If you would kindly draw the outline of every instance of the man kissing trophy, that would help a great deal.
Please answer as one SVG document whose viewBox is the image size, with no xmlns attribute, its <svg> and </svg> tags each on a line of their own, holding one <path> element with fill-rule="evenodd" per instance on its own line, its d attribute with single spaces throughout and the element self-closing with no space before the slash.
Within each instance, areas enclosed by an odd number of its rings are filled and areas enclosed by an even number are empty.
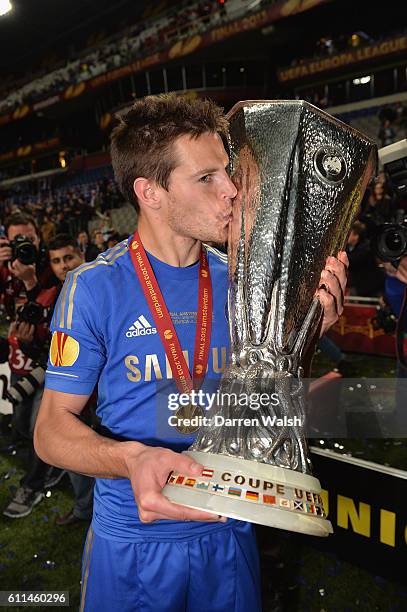
<svg viewBox="0 0 407 612">
<path fill-rule="evenodd" d="M 320 328 L 322 308 L 315 294 L 327 258 L 342 249 L 370 178 L 375 174 L 377 153 L 374 143 L 357 131 L 304 101 L 247 101 L 236 104 L 229 114 L 231 175 L 238 189 L 229 231 L 228 252 L 229 286 L 230 363 L 221 381 L 218 397 L 232 398 L 231 402 L 218 401 L 208 414 L 209 423 L 200 428 L 195 441 L 186 453 L 205 466 L 201 478 L 190 479 L 174 472 L 169 478 L 163 493 L 172 501 L 218 514 L 261 524 L 324 537 L 333 531 L 324 511 L 319 480 L 312 475 L 305 434 L 305 394 L 302 380 Z M 255 410 L 240 398 L 254 395 L 270 398 Z"/>
</svg>

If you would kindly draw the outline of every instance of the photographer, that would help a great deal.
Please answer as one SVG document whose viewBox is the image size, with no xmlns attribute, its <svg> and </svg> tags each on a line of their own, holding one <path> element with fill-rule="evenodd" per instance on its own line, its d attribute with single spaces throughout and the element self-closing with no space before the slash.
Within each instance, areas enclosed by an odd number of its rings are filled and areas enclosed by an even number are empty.
<svg viewBox="0 0 407 612">
<path fill-rule="evenodd" d="M 3 340 L 3 354 L 5 353 L 4 344 L 8 344 L 8 359 L 11 372 L 11 384 L 17 383 L 19 377 L 28 375 L 33 370 L 32 363 L 32 357 L 26 354 L 22 349 L 19 342 L 18 334 L 21 342 L 27 341 L 32 342 L 31 334 L 27 334 L 27 322 L 25 317 L 17 319 L 17 308 L 25 303 L 33 303 L 41 291 L 47 291 L 49 295 L 42 295 L 42 303 L 44 307 L 52 303 L 55 298 L 55 289 L 51 285 L 51 273 L 45 248 L 41 244 L 36 223 L 31 216 L 19 213 L 10 216 L 6 222 L 6 236 L 0 237 L 0 293 L 3 297 L 6 314 L 10 322 L 10 326 L 7 340 Z M 13 432 L 23 437 L 28 437 L 30 430 L 30 416 L 25 409 L 15 409 L 13 413 Z M 44 326 L 35 329 L 37 342 L 41 343 L 45 332 Z"/>
<path fill-rule="evenodd" d="M 8 391 L 9 398 L 20 411 L 24 410 L 30 418 L 29 432 L 31 440 L 43 388 L 42 383 L 48 357 L 50 338 L 48 327 L 56 301 L 68 271 L 73 270 L 84 262 L 83 256 L 73 238 L 65 234 L 56 236 L 48 245 L 48 263 L 57 283 L 49 289 L 41 289 L 38 282 L 31 292 L 37 296 L 35 302 L 31 302 L 26 305 L 26 320 L 20 320 L 15 327 L 20 348 L 32 361 L 33 369 L 29 375 L 19 377 L 14 385 Z M 43 498 L 43 489 L 57 483 L 64 473 L 57 468 L 51 468 L 38 457 L 32 446 L 29 470 L 20 483 L 20 487 L 3 513 L 12 519 L 27 516 L 35 505 Z M 75 493 L 75 504 L 73 509 L 65 515 L 56 519 L 56 525 L 65 526 L 83 520 L 90 520 L 92 513 L 94 479 L 80 474 L 68 472 Z M 43 312 L 43 321 L 33 324 L 35 316 L 39 317 L 39 312 Z M 39 370 L 42 376 L 37 376 L 41 381 L 37 387 L 33 378 Z"/>
<path fill-rule="evenodd" d="M 36 224 L 32 217 L 21 213 L 17 213 L 10 216 L 6 223 L 6 236 L 0 237 L 0 290 L 3 296 L 6 313 L 10 321 L 8 336 L 2 343 L 3 360 L 7 359 L 7 347 L 9 365 L 11 373 L 11 386 L 7 394 L 13 405 L 12 427 L 14 439 L 18 436 L 30 440 L 30 468 L 20 482 L 20 487 L 4 511 L 4 515 L 14 518 L 27 516 L 35 505 L 41 501 L 45 482 L 51 487 L 61 476 L 62 472 L 43 463 L 36 455 L 32 445 L 32 437 L 36 418 L 42 395 L 49 329 L 50 314 L 58 294 L 58 288 L 51 283 L 51 272 L 46 251 L 41 244 Z"/>
<path fill-rule="evenodd" d="M 346 250 L 349 261 L 349 268 L 348 285 L 351 295 L 366 296 L 371 297 L 383 294 L 385 276 L 383 270 L 378 266 L 375 255 L 372 251 L 370 241 L 365 239 L 366 228 L 364 224 L 359 221 L 355 221 L 352 226 L 348 240 Z"/>
</svg>

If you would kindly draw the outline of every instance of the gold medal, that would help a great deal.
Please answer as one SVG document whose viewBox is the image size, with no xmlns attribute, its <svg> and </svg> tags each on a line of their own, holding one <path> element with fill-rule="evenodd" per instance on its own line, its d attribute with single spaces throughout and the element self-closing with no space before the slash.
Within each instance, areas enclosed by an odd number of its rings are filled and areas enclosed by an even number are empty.
<svg viewBox="0 0 407 612">
<path fill-rule="evenodd" d="M 176 422 L 175 427 L 179 433 L 187 435 L 191 435 L 200 429 L 201 421 L 204 415 L 203 409 L 197 405 L 189 404 L 185 406 L 181 406 L 175 411 Z"/>
</svg>

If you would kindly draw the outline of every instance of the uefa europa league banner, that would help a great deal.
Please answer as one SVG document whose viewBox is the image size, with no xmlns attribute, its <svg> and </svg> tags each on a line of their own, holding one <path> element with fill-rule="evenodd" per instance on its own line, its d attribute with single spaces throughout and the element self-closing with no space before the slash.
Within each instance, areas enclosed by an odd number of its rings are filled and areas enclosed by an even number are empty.
<svg viewBox="0 0 407 612">
<path fill-rule="evenodd" d="M 320 328 L 322 308 L 315 295 L 327 257 L 338 253 L 346 244 L 347 236 L 369 180 L 375 172 L 377 153 L 374 143 L 360 133 L 304 101 L 247 101 L 238 103 L 229 113 L 231 176 L 239 192 L 234 202 L 228 242 L 230 361 L 221 381 L 218 397 L 233 398 L 225 404 L 221 401 L 214 404 L 188 453 L 205 467 L 200 479 L 173 472 L 163 492 L 172 501 L 218 514 L 289 530 L 323 536 L 333 531 L 323 509 L 320 483 L 312 474 L 305 433 L 305 396 L 303 380 Z M 238 398 L 255 394 L 269 396 L 269 401 L 253 410 Z"/>
</svg>

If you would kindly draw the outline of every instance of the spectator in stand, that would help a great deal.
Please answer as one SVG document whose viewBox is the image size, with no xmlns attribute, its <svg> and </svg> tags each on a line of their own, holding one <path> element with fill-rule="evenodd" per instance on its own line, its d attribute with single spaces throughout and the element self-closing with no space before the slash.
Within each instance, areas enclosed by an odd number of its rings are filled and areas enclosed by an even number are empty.
<svg viewBox="0 0 407 612">
<path fill-rule="evenodd" d="M 78 232 L 87 228 L 89 222 L 93 215 L 93 211 L 90 205 L 86 200 L 83 194 L 79 193 L 73 200 L 73 212 L 77 226 Z"/>
<path fill-rule="evenodd" d="M 360 219 L 367 227 L 368 236 L 371 237 L 375 231 L 376 227 L 384 223 L 394 221 L 397 213 L 396 205 L 396 201 L 389 196 L 386 192 L 386 185 L 381 181 L 375 181 L 373 188 L 367 196 L 367 204 L 362 208 L 362 212 Z"/>
<path fill-rule="evenodd" d="M 61 211 L 62 212 L 58 212 L 56 220 L 56 232 L 57 234 L 64 233 L 69 233 L 69 225 L 65 217 L 65 213 Z"/>
<path fill-rule="evenodd" d="M 120 242 L 123 238 L 116 232 L 114 232 L 108 237 L 107 242 L 107 246 L 109 249 L 111 248 Z"/>
<path fill-rule="evenodd" d="M 106 244 L 104 236 L 102 232 L 102 230 L 97 228 L 97 229 L 93 230 L 92 236 L 92 240 L 94 245 L 95 246 L 97 251 L 97 255 L 96 256 L 100 253 L 106 250 Z"/>
<path fill-rule="evenodd" d="M 125 33 L 96 50 L 68 63 L 64 66 L 31 80 L 21 87 L 9 86 L 1 92 L 0 109 L 0 114 L 11 112 L 24 103 L 31 104 L 64 90 L 70 85 L 86 81 L 115 68 L 128 64 L 136 57 L 142 57 L 154 51 L 160 50 L 182 38 L 188 37 L 198 32 L 203 32 L 209 28 L 215 26 L 220 22 L 232 21 L 237 18 L 245 16 L 247 9 L 242 2 L 228 12 L 228 4 L 221 2 L 212 2 L 205 1 L 189 4 L 180 10 L 169 9 L 168 14 L 156 16 L 149 24 L 137 24 L 131 29 L 131 33 Z"/>
<path fill-rule="evenodd" d="M 95 188 L 91 190 L 91 194 L 89 203 L 90 207 L 94 210 L 99 210 L 100 208 L 100 200 L 99 191 Z"/>
<path fill-rule="evenodd" d="M 384 270 L 380 268 L 373 253 L 372 253 L 369 241 L 365 239 L 366 228 L 364 224 L 357 220 L 353 225 L 349 236 L 346 251 L 349 261 L 349 266 L 348 287 L 351 295 L 365 296 L 369 297 L 382 295 L 384 290 L 384 285 L 385 275 Z"/>
<path fill-rule="evenodd" d="M 42 238 L 46 243 L 50 241 L 55 236 L 56 232 L 56 228 L 55 224 L 50 218 L 48 215 L 44 215 L 43 220 L 43 222 L 40 228 L 40 230 Z"/>
<path fill-rule="evenodd" d="M 100 215 L 103 220 L 103 222 L 99 225 L 99 229 L 100 229 L 103 235 L 105 243 L 106 243 L 110 235 L 115 232 L 115 228 L 113 226 L 111 215 L 110 211 L 108 210 L 103 214 L 105 215 Z"/>
<path fill-rule="evenodd" d="M 393 128 L 389 119 L 385 119 L 382 124 L 379 131 L 378 136 L 382 147 L 392 144 L 394 141 L 395 136 L 395 132 Z"/>
<path fill-rule="evenodd" d="M 77 243 L 80 251 L 85 261 L 89 261 L 87 260 L 86 259 L 86 252 L 88 248 L 89 244 L 89 237 L 87 231 L 84 230 L 80 232 L 79 233 L 77 237 Z"/>
<path fill-rule="evenodd" d="M 97 257 L 100 252 L 94 244 L 89 243 L 89 237 L 87 232 L 84 230 L 79 233 L 77 239 L 78 245 L 83 256 L 86 262 L 93 261 Z"/>
<path fill-rule="evenodd" d="M 381 183 L 383 186 L 384 188 L 386 185 L 386 173 L 383 171 L 377 175 L 376 180 L 377 183 Z"/>
</svg>

